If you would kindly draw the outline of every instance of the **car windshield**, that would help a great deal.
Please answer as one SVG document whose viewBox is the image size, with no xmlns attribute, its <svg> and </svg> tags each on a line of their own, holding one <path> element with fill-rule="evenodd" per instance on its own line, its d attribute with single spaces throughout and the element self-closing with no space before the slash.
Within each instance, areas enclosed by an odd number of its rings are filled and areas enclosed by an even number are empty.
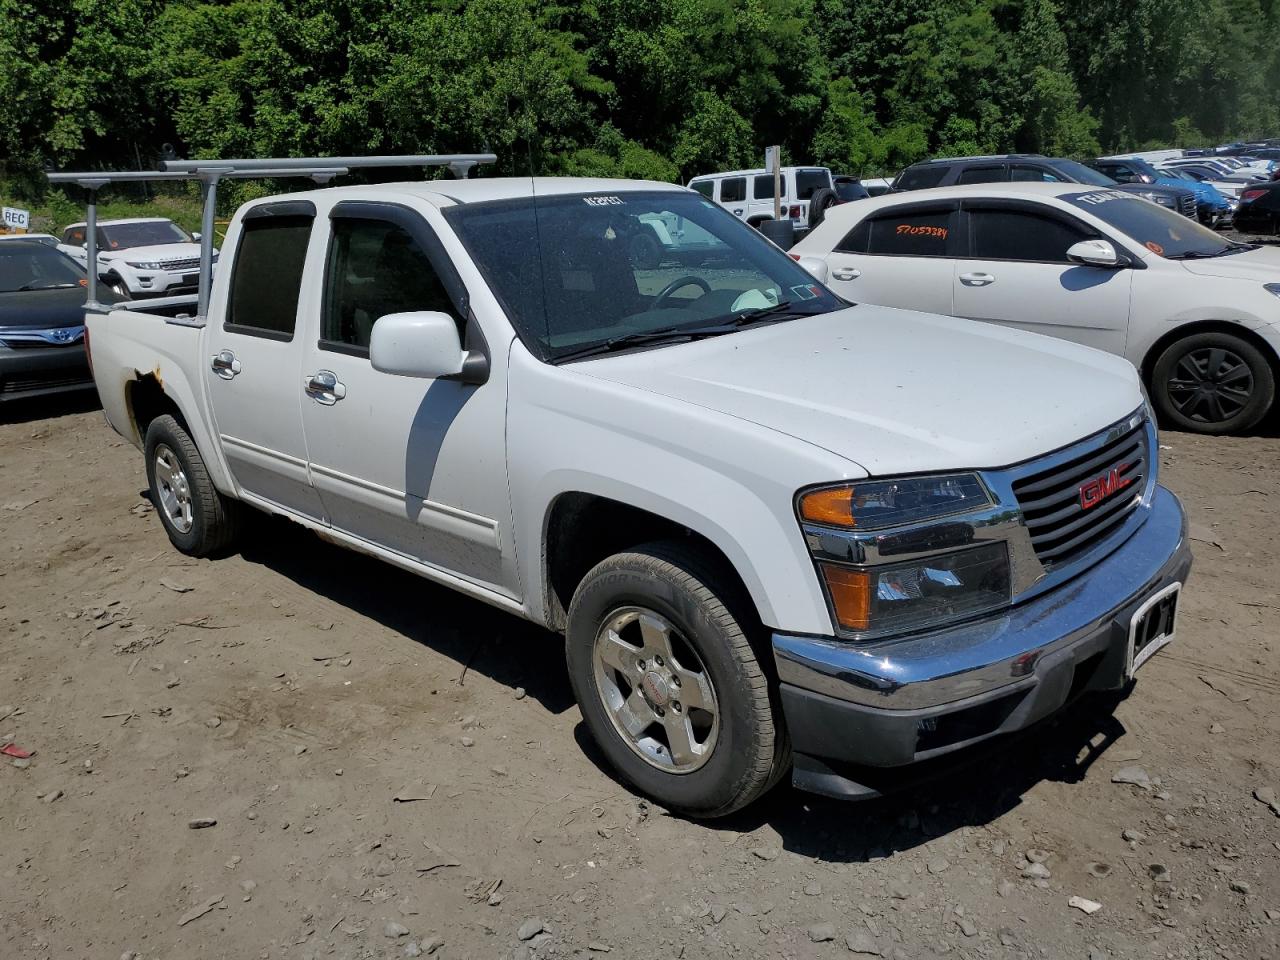
<svg viewBox="0 0 1280 960">
<path fill-rule="evenodd" d="M 1111 186 L 1117 183 L 1114 179 L 1082 163 L 1072 160 L 1056 160 L 1053 165 L 1052 169 L 1061 174 L 1063 178 L 1073 182 L 1096 186 Z"/>
<path fill-rule="evenodd" d="M 835 182 L 835 192 L 840 200 L 846 202 L 865 198 L 869 196 L 867 189 L 856 179 L 848 178 L 837 178 Z"/>
<path fill-rule="evenodd" d="M 1225 239 L 1214 232 L 1185 217 L 1131 193 L 1111 190 L 1066 195 L 1061 198 L 1099 218 L 1136 241 L 1151 252 L 1168 259 L 1195 259 L 1221 256 L 1251 247 Z"/>
<path fill-rule="evenodd" d="M 554 362 L 591 351 L 671 339 L 682 339 L 735 330 L 759 316 L 761 322 L 829 312 L 846 305 L 755 230 L 698 194 L 674 191 L 620 191 L 616 193 L 569 194 L 465 204 L 448 208 L 444 214 L 461 238 L 526 345 L 543 360 Z"/>
<path fill-rule="evenodd" d="M 82 286 L 86 284 L 84 271 L 71 259 L 57 250 L 37 241 L 0 244 L 0 294 L 24 291 Z"/>
<path fill-rule="evenodd" d="M 101 227 L 100 232 L 104 247 L 112 250 L 125 249 L 147 246 L 191 242 L 191 237 L 175 224 L 170 221 L 143 221 L 139 222 L 115 224 Z"/>
</svg>

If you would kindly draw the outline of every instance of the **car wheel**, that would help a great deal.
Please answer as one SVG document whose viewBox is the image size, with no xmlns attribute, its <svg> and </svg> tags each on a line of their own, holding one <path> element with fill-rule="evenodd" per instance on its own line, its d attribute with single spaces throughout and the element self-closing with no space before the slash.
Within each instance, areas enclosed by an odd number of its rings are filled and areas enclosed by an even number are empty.
<svg viewBox="0 0 1280 960">
<path fill-rule="evenodd" d="M 650 232 L 641 232 L 632 237 L 629 245 L 629 249 L 632 263 L 638 268 L 644 270 L 653 270 L 660 266 L 662 258 L 662 247 L 658 239 Z"/>
<path fill-rule="evenodd" d="M 147 474 L 152 502 L 171 541 L 178 550 L 191 556 L 204 557 L 225 549 L 235 538 L 238 526 L 240 504 L 223 496 L 213 485 L 202 457 L 189 435 L 173 416 L 163 415 L 153 420 L 146 431 L 144 446 Z"/>
<path fill-rule="evenodd" d="M 1188 431 L 1215 435 L 1246 431 L 1257 425 L 1267 414 L 1273 403 L 1275 388 L 1274 372 L 1266 357 L 1252 344 L 1231 334 L 1208 332 L 1191 335 L 1168 346 L 1157 359 L 1151 372 L 1151 396 L 1161 420 L 1167 425 Z"/>
<path fill-rule="evenodd" d="M 821 188 L 812 195 L 809 208 L 808 225 L 811 230 L 822 223 L 829 208 L 836 203 L 837 198 L 835 192 L 828 188 Z"/>
<path fill-rule="evenodd" d="M 751 803 L 774 785 L 788 767 L 790 751 L 779 705 L 754 641 L 759 632 L 748 612 L 751 604 L 734 578 L 709 556 L 678 543 L 654 543 L 607 558 L 589 572 L 576 590 L 569 613 L 566 646 L 569 674 L 587 728 L 614 768 L 631 784 L 667 808 L 692 817 L 721 817 Z"/>
</svg>

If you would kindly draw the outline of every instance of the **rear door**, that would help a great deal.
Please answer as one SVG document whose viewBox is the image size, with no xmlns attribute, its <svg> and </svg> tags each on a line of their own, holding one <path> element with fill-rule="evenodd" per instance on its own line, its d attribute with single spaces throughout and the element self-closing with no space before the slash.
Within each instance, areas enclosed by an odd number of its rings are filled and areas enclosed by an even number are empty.
<svg viewBox="0 0 1280 960">
<path fill-rule="evenodd" d="M 1075 264 L 1067 259 L 1066 250 L 1077 241 L 1099 237 L 1098 232 L 1063 210 L 1029 201 L 988 199 L 962 201 L 962 245 L 954 262 L 954 311 L 959 316 L 1012 326 L 1073 341 L 1123 355 L 1128 324 L 1132 270 L 1099 268 Z"/>
<path fill-rule="evenodd" d="M 878 210 L 855 226 L 827 257 L 830 270 L 830 286 L 843 297 L 852 301 L 947 314 L 952 313 L 952 292 L 954 261 L 951 255 L 958 204 L 952 202 L 908 203 Z"/>
<path fill-rule="evenodd" d="M 214 421 L 230 471 L 243 491 L 252 499 L 315 519 L 322 519 L 321 502 L 309 479 L 299 388 L 304 345 L 297 329 L 300 296 L 316 207 L 309 201 L 283 201 L 254 207 L 242 217 L 224 309 L 210 311 L 222 321 L 212 321 L 207 340 L 211 354 L 202 358 Z"/>
<path fill-rule="evenodd" d="M 439 213 L 388 202 L 344 201 L 333 207 L 323 228 L 328 235 L 321 295 L 307 309 L 304 374 L 296 380 L 308 444 L 312 475 L 334 529 L 514 597 L 518 595 L 510 523 L 504 436 L 506 389 L 505 352 L 491 354 L 490 378 L 481 385 L 400 376 L 373 370 L 369 357 L 370 334 L 380 317 L 400 312 L 437 311 L 452 315 L 469 350 L 482 341 L 466 289 L 427 215 L 443 226 Z"/>
<path fill-rule="evenodd" d="M 747 176 L 735 176 L 720 179 L 717 186 L 718 190 L 717 195 L 718 202 L 737 218 L 745 220 L 747 216 L 748 204 L 747 198 L 749 187 Z"/>
</svg>

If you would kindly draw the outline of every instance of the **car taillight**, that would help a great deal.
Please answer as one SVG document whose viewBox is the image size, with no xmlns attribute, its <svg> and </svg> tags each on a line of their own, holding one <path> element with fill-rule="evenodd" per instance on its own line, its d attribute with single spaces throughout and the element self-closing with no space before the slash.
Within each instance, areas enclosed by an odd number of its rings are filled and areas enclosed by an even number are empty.
<svg viewBox="0 0 1280 960">
<path fill-rule="evenodd" d="M 801 207 L 798 205 L 792 205 L 789 209 L 789 216 L 793 219 L 798 219 L 801 215 Z"/>
<path fill-rule="evenodd" d="M 1259 198 L 1265 195 L 1267 191 L 1258 189 L 1253 190 L 1247 190 L 1242 193 L 1240 197 L 1241 201 L 1246 202 L 1250 202 Z"/>
</svg>

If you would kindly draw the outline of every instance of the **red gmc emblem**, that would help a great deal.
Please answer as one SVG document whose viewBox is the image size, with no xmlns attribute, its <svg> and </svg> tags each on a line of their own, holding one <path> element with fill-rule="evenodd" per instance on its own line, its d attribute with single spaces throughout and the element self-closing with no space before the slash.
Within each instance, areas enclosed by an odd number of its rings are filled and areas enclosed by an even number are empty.
<svg viewBox="0 0 1280 960">
<path fill-rule="evenodd" d="M 1122 476 L 1120 475 L 1132 465 L 1127 462 L 1122 462 L 1109 470 L 1107 473 L 1089 480 L 1078 488 L 1081 507 L 1086 510 L 1093 508 L 1110 496 L 1130 485 L 1133 481 L 1133 476 Z"/>
</svg>

